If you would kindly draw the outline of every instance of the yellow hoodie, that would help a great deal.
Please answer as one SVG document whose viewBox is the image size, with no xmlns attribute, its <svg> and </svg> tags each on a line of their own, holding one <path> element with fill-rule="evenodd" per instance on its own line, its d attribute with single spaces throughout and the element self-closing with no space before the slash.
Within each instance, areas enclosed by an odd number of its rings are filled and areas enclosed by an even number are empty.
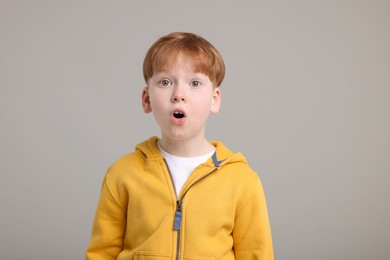
<svg viewBox="0 0 390 260">
<path fill-rule="evenodd" d="M 192 173 L 177 198 L 169 171 L 157 145 L 157 137 L 153 137 L 136 146 L 136 150 L 120 159 L 110 167 L 104 179 L 92 231 L 92 237 L 86 253 L 86 260 L 133 259 L 173 260 L 178 259 L 198 260 L 215 259 L 273 259 L 272 241 L 265 197 L 261 183 L 257 175 L 248 165 L 246 160 L 240 153 L 234 154 L 219 142 L 212 142 L 216 147 L 216 152 L 212 158 L 197 167 Z"/>
</svg>

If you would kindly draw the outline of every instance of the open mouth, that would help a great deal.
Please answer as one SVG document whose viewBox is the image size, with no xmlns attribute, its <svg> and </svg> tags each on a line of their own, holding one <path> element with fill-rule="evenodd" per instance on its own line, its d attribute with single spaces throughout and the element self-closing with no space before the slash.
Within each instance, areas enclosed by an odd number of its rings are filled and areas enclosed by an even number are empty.
<svg viewBox="0 0 390 260">
<path fill-rule="evenodd" d="M 179 111 L 175 111 L 173 114 L 173 117 L 179 119 L 184 118 L 185 117 L 184 113 L 183 113 Z"/>
</svg>

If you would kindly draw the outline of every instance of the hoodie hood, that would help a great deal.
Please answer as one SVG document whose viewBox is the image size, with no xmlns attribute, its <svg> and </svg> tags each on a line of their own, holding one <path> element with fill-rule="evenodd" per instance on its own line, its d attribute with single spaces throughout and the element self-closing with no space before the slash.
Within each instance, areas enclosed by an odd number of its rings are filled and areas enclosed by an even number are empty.
<svg viewBox="0 0 390 260">
<path fill-rule="evenodd" d="M 219 167 L 226 164 L 235 163 L 241 163 L 248 164 L 246 158 L 240 153 L 234 153 L 225 146 L 222 142 L 216 141 L 211 141 L 211 144 L 216 147 L 216 153 L 204 164 L 213 164 L 209 166 Z M 159 137 L 153 136 L 147 140 L 140 143 L 136 146 L 136 150 L 142 153 L 146 160 L 156 160 L 163 159 L 157 144 Z"/>
</svg>

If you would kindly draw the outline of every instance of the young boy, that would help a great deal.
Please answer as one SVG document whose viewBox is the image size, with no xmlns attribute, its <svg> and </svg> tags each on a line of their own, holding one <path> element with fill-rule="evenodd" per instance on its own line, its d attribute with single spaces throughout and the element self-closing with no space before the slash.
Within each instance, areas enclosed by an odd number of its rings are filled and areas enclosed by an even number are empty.
<svg viewBox="0 0 390 260">
<path fill-rule="evenodd" d="M 104 179 L 92 231 L 92 236 L 85 258 L 89 260 L 128 259 L 187 259 L 192 260 L 203 259 L 273 259 L 272 240 L 265 198 L 261 183 L 257 175 L 248 165 L 244 157 L 239 153 L 234 154 L 220 142 L 208 142 L 205 137 L 205 127 L 209 113 L 218 113 L 221 103 L 220 85 L 224 77 L 225 69 L 221 55 L 208 41 L 194 34 L 177 32 L 161 37 L 150 48 L 145 57 L 143 69 L 146 86 L 142 92 L 142 104 L 144 113 L 152 113 L 161 129 L 161 138 L 153 137 L 137 145 L 135 151 L 123 157 L 110 167 Z"/>
</svg>

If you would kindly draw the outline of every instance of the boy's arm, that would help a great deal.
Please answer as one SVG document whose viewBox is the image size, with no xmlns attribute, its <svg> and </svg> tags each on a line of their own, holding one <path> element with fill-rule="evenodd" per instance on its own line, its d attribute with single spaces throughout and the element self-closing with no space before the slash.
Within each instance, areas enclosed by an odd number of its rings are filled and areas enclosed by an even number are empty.
<svg viewBox="0 0 390 260">
<path fill-rule="evenodd" d="M 117 257 L 122 250 L 125 231 L 126 229 L 126 211 L 120 203 L 119 199 L 112 191 L 108 176 L 106 175 L 103 182 L 101 192 L 100 199 L 97 208 L 92 230 L 91 240 L 86 253 L 86 260 L 104 260 L 117 259 Z"/>
<path fill-rule="evenodd" d="M 273 260 L 274 258 L 271 232 L 268 215 L 265 197 L 262 185 L 258 177 L 257 180 L 253 182 L 250 188 L 246 189 L 237 207 L 235 222 L 235 226 L 233 232 L 234 248 L 236 259 L 240 260 L 244 259 Z"/>
</svg>

